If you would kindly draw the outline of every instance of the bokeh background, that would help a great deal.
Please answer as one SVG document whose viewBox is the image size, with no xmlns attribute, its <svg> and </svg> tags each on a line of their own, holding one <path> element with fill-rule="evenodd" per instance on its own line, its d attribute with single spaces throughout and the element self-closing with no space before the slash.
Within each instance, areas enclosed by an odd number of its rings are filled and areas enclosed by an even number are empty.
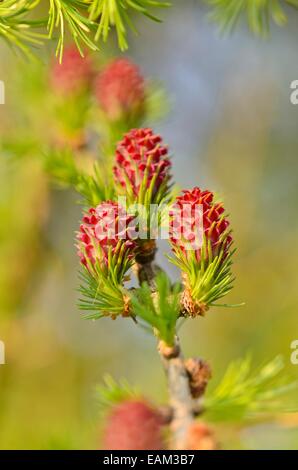
<svg viewBox="0 0 298 470">
<path fill-rule="evenodd" d="M 298 77 L 297 46 L 298 14 L 291 14 L 287 28 L 273 28 L 267 40 L 256 39 L 243 27 L 230 36 L 220 37 L 215 26 L 207 21 L 205 9 L 190 1 L 175 1 L 173 8 L 163 13 L 165 22 L 161 25 L 139 20 L 140 38 L 131 36 L 129 54 L 141 67 L 144 75 L 161 81 L 169 94 L 172 107 L 168 117 L 154 127 L 169 144 L 173 156 L 174 176 L 181 187 L 188 188 L 196 185 L 216 191 L 224 199 L 232 224 L 237 247 L 234 269 L 236 276 L 235 287 L 227 300 L 231 303 L 246 302 L 244 307 L 232 309 L 212 309 L 205 319 L 190 320 L 183 325 L 180 332 L 185 355 L 199 355 L 211 361 L 214 374 L 212 386 L 221 378 L 229 362 L 251 352 L 256 366 L 280 354 L 284 355 L 287 371 L 298 379 L 298 367 L 290 364 L 291 342 L 298 338 L 297 312 L 298 308 L 297 262 L 298 208 L 298 107 L 290 103 L 290 83 Z M 32 65 L 17 58 L 1 43 L 0 48 L 0 78 L 6 84 L 6 104 L 0 107 L 0 138 L 2 142 L 14 132 L 29 138 L 16 158 L 4 151 L 0 157 L 0 336 L 6 347 L 6 365 L 0 366 L 0 448 L 52 449 L 100 448 L 100 417 L 94 389 L 107 371 L 116 379 L 123 377 L 140 388 L 146 396 L 158 403 L 166 401 L 166 385 L 153 338 L 127 320 L 85 322 L 77 308 L 78 262 L 74 245 L 74 234 L 81 216 L 81 208 L 77 203 L 78 197 L 74 192 L 57 190 L 49 181 L 43 170 L 29 136 L 48 132 L 45 125 L 47 112 L 38 96 L 40 74 L 31 75 Z M 237 429 L 232 427 L 218 430 L 225 448 L 273 448 L 298 449 L 298 416 L 276 417 L 274 422 Z M 177 274 L 162 256 L 168 247 L 161 244 L 157 261 L 176 278 Z M 50 59 L 50 46 L 42 57 L 44 74 Z"/>
</svg>

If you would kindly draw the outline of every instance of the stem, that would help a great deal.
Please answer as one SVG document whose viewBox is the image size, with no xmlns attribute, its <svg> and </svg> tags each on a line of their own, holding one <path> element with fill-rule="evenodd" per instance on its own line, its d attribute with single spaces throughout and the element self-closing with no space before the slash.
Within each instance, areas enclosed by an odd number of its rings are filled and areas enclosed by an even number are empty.
<svg viewBox="0 0 298 470">
<path fill-rule="evenodd" d="M 185 364 L 178 337 L 176 337 L 174 347 L 169 347 L 160 340 L 158 348 L 167 377 L 170 400 L 170 404 L 172 409 L 172 415 L 171 426 L 173 438 L 173 448 L 182 450 L 186 448 L 187 437 L 190 425 L 193 423 L 195 415 L 195 404 L 190 391 L 189 377 L 185 368 Z M 140 283 L 147 281 L 153 293 L 156 290 L 155 279 L 157 268 L 153 266 L 152 261 L 138 259 L 136 265 L 137 275 Z"/>
<path fill-rule="evenodd" d="M 155 278 L 156 274 L 156 270 L 152 263 L 151 262 L 147 262 L 145 263 L 138 263 L 136 264 L 136 268 L 138 280 L 140 285 L 144 282 L 147 282 L 149 286 L 153 293 L 156 289 Z"/>
<path fill-rule="evenodd" d="M 157 250 L 155 241 L 150 240 L 143 244 L 141 252 L 136 257 L 136 263 L 135 267 L 138 279 L 140 286 L 143 282 L 147 282 L 153 293 L 156 289 L 155 278 L 159 268 L 153 265 L 154 257 L 155 259 L 155 254 Z"/>
<path fill-rule="evenodd" d="M 171 426 L 173 438 L 173 448 L 182 450 L 186 448 L 188 433 L 190 427 L 194 420 L 194 401 L 191 395 L 189 383 L 189 378 L 185 367 L 183 355 L 180 346 L 178 337 L 177 337 L 173 348 L 166 347 L 161 341 L 159 344 L 159 352 L 166 372 L 168 383 L 168 389 L 170 397 L 170 404 L 172 408 L 173 415 L 171 423 Z"/>
</svg>

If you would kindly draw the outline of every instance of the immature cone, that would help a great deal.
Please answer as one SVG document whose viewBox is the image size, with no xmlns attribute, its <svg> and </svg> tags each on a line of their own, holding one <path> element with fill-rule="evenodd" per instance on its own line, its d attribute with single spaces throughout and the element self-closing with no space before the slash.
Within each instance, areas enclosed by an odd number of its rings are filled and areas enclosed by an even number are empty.
<svg viewBox="0 0 298 470">
<path fill-rule="evenodd" d="M 145 84 L 144 79 L 137 65 L 125 58 L 121 58 L 113 61 L 99 74 L 95 82 L 95 91 L 97 99 L 102 108 L 111 121 L 116 121 L 122 118 L 128 118 L 143 115 L 145 107 Z"/>
<path fill-rule="evenodd" d="M 131 400 L 123 402 L 112 409 L 111 413 L 108 417 L 104 432 L 103 445 L 104 450 L 160 450 L 164 449 L 164 443 L 162 433 L 163 418 L 153 407 L 144 401 L 138 400 Z"/>
<path fill-rule="evenodd" d="M 187 440 L 186 449 L 184 450 L 218 450 L 219 446 L 215 438 L 213 431 L 205 424 L 201 422 L 196 422 L 189 428 Z"/>
<path fill-rule="evenodd" d="M 231 277 L 229 266 L 224 265 L 230 253 L 232 238 L 230 234 L 228 221 L 222 204 L 214 201 L 214 194 L 209 191 L 203 191 L 196 186 L 192 191 L 184 190 L 182 196 L 177 197 L 170 213 L 170 241 L 174 252 L 178 260 L 177 264 L 184 271 L 182 276 L 185 289 L 182 296 L 182 305 L 185 313 L 193 317 L 199 315 L 203 316 L 208 309 L 210 304 L 227 293 L 231 288 Z M 217 256 L 218 259 L 209 272 L 209 266 Z"/>
<path fill-rule="evenodd" d="M 69 96 L 88 89 L 91 84 L 93 73 L 93 68 L 91 59 L 87 54 L 83 58 L 75 46 L 69 46 L 64 50 L 62 64 L 57 60 L 54 61 L 52 65 L 50 78 L 52 89 L 59 94 Z"/>
<path fill-rule="evenodd" d="M 133 129 L 126 134 L 121 142 L 117 145 L 116 154 L 116 163 L 114 167 L 114 172 L 115 182 L 124 188 L 129 196 L 141 203 L 148 199 L 152 203 L 158 203 L 167 191 L 170 178 L 171 163 L 169 159 L 167 147 L 163 145 L 162 139 L 160 135 L 154 133 L 152 129 L 148 128 Z"/>
<path fill-rule="evenodd" d="M 89 269 L 98 261 L 103 268 L 108 267 L 109 257 L 109 251 L 113 255 L 117 254 L 120 261 L 120 247 L 122 257 L 126 256 L 129 258 L 133 257 L 134 251 L 136 245 L 132 238 L 133 233 L 135 229 L 133 222 L 133 217 L 127 214 L 123 208 L 115 202 L 111 201 L 107 201 L 98 205 L 96 208 L 91 208 L 83 218 L 80 230 L 77 235 L 79 251 L 78 253 L 82 263 Z"/>
<path fill-rule="evenodd" d="M 203 192 L 200 188 L 196 187 L 191 190 L 184 190 L 183 195 L 177 197 L 174 207 L 170 230 L 171 230 L 171 241 L 174 247 L 179 247 L 188 257 L 194 250 L 197 263 L 203 259 L 208 262 L 209 258 L 209 252 L 203 253 L 202 248 L 203 239 L 199 237 L 205 237 L 206 242 L 210 241 L 211 245 L 212 255 L 215 256 L 222 247 L 227 254 L 232 241 L 231 235 L 224 237 L 229 226 L 229 222 L 224 215 L 224 209 L 222 203 L 215 203 L 213 193 L 207 190 Z M 224 238 L 224 246 L 221 246 Z"/>
</svg>

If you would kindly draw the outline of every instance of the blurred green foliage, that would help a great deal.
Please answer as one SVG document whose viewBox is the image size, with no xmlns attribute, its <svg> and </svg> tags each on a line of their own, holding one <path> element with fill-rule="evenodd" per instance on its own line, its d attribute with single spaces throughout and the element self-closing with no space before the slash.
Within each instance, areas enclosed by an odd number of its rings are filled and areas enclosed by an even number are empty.
<svg viewBox="0 0 298 470">
<path fill-rule="evenodd" d="M 0 367 L 0 448 L 96 448 L 101 446 L 98 432 L 100 421 L 94 389 L 107 371 L 116 377 L 127 377 L 130 383 L 136 383 L 143 393 L 162 404 L 167 396 L 154 341 L 124 318 L 114 322 L 104 319 L 102 324 L 84 322 L 75 306 L 78 264 L 74 247 L 74 233 L 81 213 L 76 204 L 78 196 L 51 187 L 42 170 L 40 144 L 47 144 L 54 128 L 49 123 L 52 103 L 47 101 L 43 83 L 46 66 L 21 64 L 0 48 L 1 78 L 6 84 L 5 108 L 0 106 L 0 339 L 5 341 L 7 364 Z M 229 296 L 229 302 L 245 301 L 245 306 L 234 310 L 213 309 L 206 319 L 191 320 L 180 329 L 185 355 L 199 355 L 209 359 L 213 367 L 213 380 L 210 385 L 210 398 L 231 361 L 252 351 L 253 363 L 259 366 L 281 353 L 285 359 L 285 369 L 295 380 L 298 376 L 298 368 L 290 363 L 290 344 L 297 337 L 297 109 L 288 104 L 288 78 L 296 78 L 292 68 L 288 73 L 286 67 L 296 54 L 296 40 L 292 31 L 293 40 L 284 33 L 279 37 L 285 50 L 266 45 L 259 57 L 260 45 L 239 34 L 242 62 L 237 54 L 229 66 L 233 73 L 221 77 L 215 116 L 208 116 L 208 135 L 202 148 L 191 155 L 175 153 L 176 162 L 184 169 L 178 177 L 223 193 L 230 214 L 237 248 L 234 271 L 236 275 L 235 291 Z M 170 68 L 170 62 L 177 59 L 177 45 L 168 31 L 176 29 L 183 10 L 178 9 L 169 17 L 169 29 L 161 32 L 164 47 L 161 60 L 164 62 L 163 77 L 173 77 L 178 97 L 187 103 L 190 119 L 183 115 L 188 131 L 175 127 L 175 119 L 184 111 L 174 106 L 174 118 L 170 118 L 174 130 L 168 141 L 174 140 L 175 131 L 185 147 L 190 139 L 199 148 L 198 136 L 192 127 L 194 107 L 201 106 L 201 120 L 195 123 L 197 130 L 206 120 L 204 95 L 197 81 L 192 81 L 194 63 L 198 62 L 201 70 L 205 66 L 207 79 L 212 81 L 217 70 L 208 66 L 208 54 L 213 60 L 221 61 L 230 44 L 235 47 L 238 39 L 231 39 L 220 51 L 221 58 L 215 55 L 219 47 L 210 30 L 199 32 L 199 39 L 189 24 L 183 29 L 199 47 L 195 57 L 189 43 L 183 46 L 183 64 L 179 70 Z M 275 416 L 265 429 L 264 425 L 247 426 L 240 430 L 237 423 L 233 426 L 220 425 L 215 428 L 225 448 L 253 447 L 298 448 L 298 414 Z M 148 69 L 162 67 L 155 54 L 161 37 L 153 38 L 150 52 L 144 47 L 140 53 L 148 60 Z M 268 71 L 270 50 L 279 66 L 280 83 Z M 256 69 L 250 53 L 262 62 Z M 207 52 L 204 40 L 210 44 Z"/>
<path fill-rule="evenodd" d="M 287 22 L 287 15 L 285 11 L 286 6 L 298 7 L 298 1 L 296 0 L 240 0 L 204 0 L 211 7 L 210 18 L 220 25 L 221 29 L 231 31 L 239 21 L 240 18 L 245 17 L 250 30 L 257 35 L 267 35 L 268 33 L 271 21 L 272 21 L 279 26 L 284 26 Z"/>
</svg>

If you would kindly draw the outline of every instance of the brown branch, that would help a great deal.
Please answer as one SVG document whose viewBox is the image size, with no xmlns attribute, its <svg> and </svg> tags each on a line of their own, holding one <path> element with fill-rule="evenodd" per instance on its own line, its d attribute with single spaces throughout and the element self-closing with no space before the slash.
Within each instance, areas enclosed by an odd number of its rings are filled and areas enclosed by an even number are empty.
<svg viewBox="0 0 298 470">
<path fill-rule="evenodd" d="M 194 407 L 194 401 L 191 394 L 188 374 L 185 367 L 185 363 L 179 343 L 179 339 L 177 337 L 176 339 L 174 347 L 170 348 L 162 342 L 159 343 L 159 352 L 166 372 L 168 383 L 168 387 L 170 398 L 170 404 L 173 412 L 172 416 L 171 427 L 173 438 L 173 448 L 181 450 L 187 448 L 187 440 L 190 427 L 194 421 L 195 417 Z"/>
<path fill-rule="evenodd" d="M 170 424 L 173 437 L 173 449 L 186 449 L 189 430 L 194 421 L 196 413 L 196 403 L 191 394 L 190 380 L 182 352 L 180 346 L 178 337 L 176 337 L 174 347 L 169 347 L 160 340 L 158 348 L 167 377 L 170 400 L 170 406 L 172 411 Z M 156 249 L 155 246 L 149 255 L 144 253 L 136 258 L 135 270 L 140 284 L 146 280 L 154 294 L 156 288 L 155 279 L 156 275 L 159 270 L 158 266 L 153 265 L 154 256 Z"/>
<path fill-rule="evenodd" d="M 155 278 L 158 271 L 158 267 L 154 266 L 152 262 L 147 262 L 143 263 L 136 263 L 135 268 L 140 286 L 143 282 L 147 282 L 150 288 L 153 293 L 156 289 Z"/>
<path fill-rule="evenodd" d="M 147 282 L 151 290 L 154 291 L 156 290 L 155 278 L 159 268 L 153 264 L 155 256 L 157 250 L 155 240 L 150 240 L 141 244 L 140 250 L 136 258 L 135 270 L 137 275 L 140 286 L 143 282 Z"/>
</svg>

